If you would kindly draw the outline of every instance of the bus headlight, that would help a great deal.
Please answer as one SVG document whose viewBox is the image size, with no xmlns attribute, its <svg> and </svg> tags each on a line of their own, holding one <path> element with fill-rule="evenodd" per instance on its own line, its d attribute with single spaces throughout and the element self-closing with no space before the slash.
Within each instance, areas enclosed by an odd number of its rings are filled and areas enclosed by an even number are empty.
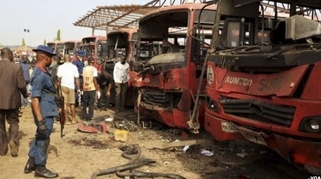
<svg viewBox="0 0 321 179">
<path fill-rule="evenodd" d="M 320 128 L 321 124 L 321 117 L 311 117 L 303 119 L 300 125 L 299 130 L 299 131 L 304 132 L 316 133 L 320 133 L 321 132 Z"/>
<path fill-rule="evenodd" d="M 311 128 L 311 129 L 315 130 L 319 130 L 319 125 L 318 121 L 315 120 L 315 119 L 311 119 L 309 120 L 309 124 Z"/>
<path fill-rule="evenodd" d="M 219 109 L 217 104 L 211 97 L 207 96 L 205 98 L 205 103 L 207 107 L 208 108 L 213 111 L 217 113 L 219 113 Z"/>
</svg>

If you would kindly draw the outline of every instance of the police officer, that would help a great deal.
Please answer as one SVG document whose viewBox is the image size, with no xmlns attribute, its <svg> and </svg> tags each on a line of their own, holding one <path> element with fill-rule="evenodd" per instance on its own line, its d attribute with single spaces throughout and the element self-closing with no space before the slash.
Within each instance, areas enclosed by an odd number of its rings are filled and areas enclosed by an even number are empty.
<svg viewBox="0 0 321 179">
<path fill-rule="evenodd" d="M 58 111 L 57 106 L 55 103 L 55 96 L 56 90 L 53 84 L 50 73 L 45 69 L 50 66 L 52 62 L 52 57 L 55 55 L 52 48 L 42 45 L 40 45 L 32 51 L 36 52 L 36 62 L 34 70 L 31 77 L 31 84 L 32 88 L 31 92 L 32 104 L 32 109 L 35 123 L 37 127 L 35 138 L 30 147 L 29 154 L 29 158 L 25 167 L 24 172 L 29 173 L 35 170 L 35 176 L 38 177 L 53 178 L 58 177 L 58 174 L 51 171 L 46 168 L 46 162 L 47 150 L 49 145 L 50 139 L 50 135 L 53 129 L 54 117 L 58 115 Z"/>
</svg>

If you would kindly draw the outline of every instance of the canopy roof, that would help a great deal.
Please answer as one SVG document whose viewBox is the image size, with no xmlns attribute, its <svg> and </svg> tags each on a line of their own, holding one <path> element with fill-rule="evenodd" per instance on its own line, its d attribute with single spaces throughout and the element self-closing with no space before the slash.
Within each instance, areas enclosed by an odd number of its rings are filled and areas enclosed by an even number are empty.
<svg viewBox="0 0 321 179">
<path fill-rule="evenodd" d="M 138 22 L 141 17 L 147 13 L 151 11 L 166 5 L 183 4 L 187 2 L 203 2 L 203 0 L 153 0 L 143 5 L 125 5 L 103 6 L 97 6 L 94 10 L 90 11 L 85 15 L 77 20 L 74 24 L 76 26 L 87 27 L 100 30 L 117 29 L 125 27 L 138 27 Z"/>
<path fill-rule="evenodd" d="M 153 0 L 143 5 L 125 5 L 103 6 L 98 6 L 94 9 L 73 23 L 75 26 L 86 27 L 95 29 L 100 30 L 113 30 L 125 27 L 138 27 L 138 22 L 140 18 L 147 13 L 151 11 L 166 5 L 183 4 L 187 2 L 201 2 L 212 1 L 210 0 Z M 315 9 L 321 9 L 321 0 L 274 0 L 270 1 L 264 0 L 244 0 L 238 5 L 244 5 L 255 2 L 260 1 L 264 7 L 265 11 L 268 8 L 274 8 L 274 2 L 277 2 L 278 10 L 285 13 L 290 13 L 290 6 L 282 3 L 286 3 L 290 4 L 295 2 L 297 6 L 310 7 L 301 10 L 307 15 L 311 16 L 317 16 L 318 19 L 319 20 L 318 16 L 320 16 L 320 11 L 318 10 L 318 14 L 316 11 L 312 11 L 309 8 Z"/>
<path fill-rule="evenodd" d="M 137 27 L 138 20 L 145 14 L 152 10 L 159 8 L 157 7 L 150 7 L 148 6 L 144 7 L 140 5 L 121 5 L 119 6 L 99 6 L 92 11 L 87 13 L 87 14 L 78 20 L 74 23 L 75 26 L 88 27 L 90 27 L 96 29 L 105 30 L 108 28 L 117 29 L 123 27 Z"/>
</svg>

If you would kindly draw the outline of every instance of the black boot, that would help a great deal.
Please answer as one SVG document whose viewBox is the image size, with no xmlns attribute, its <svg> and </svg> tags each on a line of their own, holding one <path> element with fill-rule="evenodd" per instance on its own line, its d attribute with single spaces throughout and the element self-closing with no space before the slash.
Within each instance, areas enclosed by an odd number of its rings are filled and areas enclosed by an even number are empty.
<svg viewBox="0 0 321 179">
<path fill-rule="evenodd" d="M 37 166 L 35 170 L 35 177 L 51 178 L 55 178 L 58 177 L 58 173 L 55 173 L 49 170 L 44 166 Z"/>
<path fill-rule="evenodd" d="M 34 158 L 30 158 L 30 156 L 26 164 L 24 169 L 24 173 L 28 174 L 29 173 L 30 173 L 35 170 L 36 166 L 35 168 L 35 163 Z"/>
</svg>

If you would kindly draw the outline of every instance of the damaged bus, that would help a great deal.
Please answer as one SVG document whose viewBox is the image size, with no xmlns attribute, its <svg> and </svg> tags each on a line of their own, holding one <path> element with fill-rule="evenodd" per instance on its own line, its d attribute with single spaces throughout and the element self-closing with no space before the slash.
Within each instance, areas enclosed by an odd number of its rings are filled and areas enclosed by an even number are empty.
<svg viewBox="0 0 321 179">
<path fill-rule="evenodd" d="M 221 13 L 216 16 L 216 22 L 224 21 L 224 27 L 221 35 L 216 33 L 217 27 L 213 30 L 213 42 L 214 52 L 208 56 L 207 71 L 205 129 L 213 135 L 216 140 L 228 140 L 243 139 L 266 146 L 274 150 L 287 160 L 297 166 L 317 175 L 321 175 L 321 93 L 319 89 L 321 64 L 320 52 L 321 44 L 321 27 L 319 22 L 315 21 L 317 15 L 316 10 L 321 9 L 320 2 L 308 0 L 278 0 L 274 7 L 275 17 L 271 22 L 265 21 L 264 15 L 260 17 L 258 12 L 264 12 L 261 1 L 219 0 L 217 10 Z M 290 8 L 289 17 L 278 20 L 278 8 L 277 3 L 286 3 Z M 263 37 L 270 37 L 264 40 L 258 38 Z"/>
<path fill-rule="evenodd" d="M 82 39 L 80 49 L 84 51 L 85 53 L 85 59 L 84 57 L 85 63 L 88 58 L 93 58 L 94 60 L 94 64 L 93 66 L 97 68 L 99 74 L 101 71 L 101 65 L 105 60 L 107 57 L 107 46 L 106 48 L 107 41 L 107 37 L 105 36 L 91 36 L 89 37 L 85 37 Z"/>
<path fill-rule="evenodd" d="M 64 55 L 70 55 L 71 57 L 72 59 L 73 57 L 73 56 L 75 52 L 75 51 L 79 49 L 81 44 L 81 41 L 65 41 L 64 44 Z"/>
<path fill-rule="evenodd" d="M 102 63 L 103 67 L 101 67 L 113 76 L 113 72 L 115 64 L 119 61 L 119 57 L 120 55 L 124 55 L 131 68 L 132 68 L 132 63 L 134 60 L 135 45 L 137 40 L 137 29 L 135 28 L 119 28 L 121 29 L 111 31 L 107 35 L 107 54 L 108 58 Z M 130 107 L 134 106 L 133 88 L 132 87 L 129 80 L 129 82 L 128 87 L 126 95 L 126 99 L 125 106 L 129 106 Z M 114 104 L 115 102 L 115 92 L 114 87 L 111 92 L 110 101 L 110 103 Z"/>
<path fill-rule="evenodd" d="M 210 46 L 216 6 L 214 5 L 198 3 L 190 3 L 186 4 L 176 5 L 161 8 L 146 14 L 139 22 L 139 27 L 138 40 L 136 44 L 136 51 L 135 60 L 133 63 L 132 84 L 138 92 L 136 108 L 138 114 L 147 117 L 151 117 L 171 127 L 175 127 L 184 129 L 188 129 L 196 133 L 203 122 L 204 116 L 204 96 L 203 96 L 198 105 L 198 111 L 195 120 L 191 120 L 191 115 L 194 104 L 194 98 L 197 91 L 198 84 L 201 83 L 205 86 L 206 78 L 200 78 L 205 55 Z M 205 90 L 201 93 L 205 95 Z"/>
<path fill-rule="evenodd" d="M 64 42 L 62 41 L 56 41 L 52 42 L 48 42 L 47 45 L 48 46 L 54 49 L 54 53 L 58 54 L 61 58 L 63 56 L 64 48 Z"/>
</svg>

